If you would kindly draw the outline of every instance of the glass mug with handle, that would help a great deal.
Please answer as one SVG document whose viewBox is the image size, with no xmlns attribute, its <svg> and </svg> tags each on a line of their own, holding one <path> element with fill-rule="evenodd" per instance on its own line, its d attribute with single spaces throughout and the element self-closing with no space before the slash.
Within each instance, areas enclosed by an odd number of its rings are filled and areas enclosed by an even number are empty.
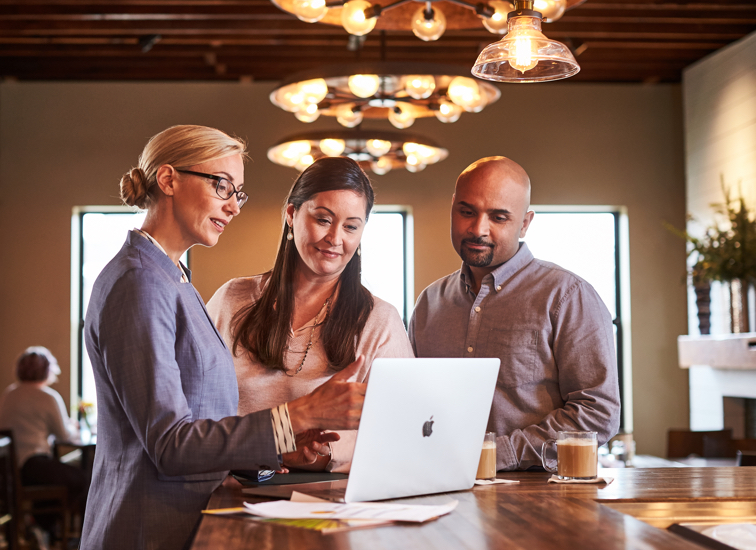
<svg viewBox="0 0 756 550">
<path fill-rule="evenodd" d="M 597 433 L 590 431 L 559 431 L 556 439 L 549 439 L 542 444 L 542 466 L 549 472 L 556 474 L 559 479 L 566 480 L 593 480 L 597 478 Z M 546 454 L 548 449 L 552 444 L 556 444 L 557 454 L 557 468 L 550 467 L 547 463 Z"/>
</svg>

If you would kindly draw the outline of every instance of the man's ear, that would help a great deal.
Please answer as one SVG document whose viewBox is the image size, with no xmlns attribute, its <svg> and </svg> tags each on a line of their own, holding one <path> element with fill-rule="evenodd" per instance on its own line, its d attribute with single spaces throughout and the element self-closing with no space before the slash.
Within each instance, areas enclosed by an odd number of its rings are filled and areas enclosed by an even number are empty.
<svg viewBox="0 0 756 550">
<path fill-rule="evenodd" d="M 523 238 L 525 237 L 530 224 L 532 221 L 535 213 L 531 210 L 526 212 L 524 217 L 523 222 L 520 233 L 519 238 Z"/>
<path fill-rule="evenodd" d="M 175 169 L 166 163 L 165 165 L 160 166 L 156 174 L 156 180 L 157 184 L 163 193 L 168 196 L 174 196 L 174 189 L 176 173 Z"/>
</svg>

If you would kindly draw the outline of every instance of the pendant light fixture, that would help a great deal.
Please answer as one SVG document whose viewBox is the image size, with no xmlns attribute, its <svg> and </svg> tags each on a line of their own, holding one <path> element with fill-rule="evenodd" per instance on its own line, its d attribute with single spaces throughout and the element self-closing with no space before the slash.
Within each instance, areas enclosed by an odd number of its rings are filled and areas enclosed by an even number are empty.
<svg viewBox="0 0 756 550">
<path fill-rule="evenodd" d="M 336 117 L 339 123 L 347 127 L 357 126 L 365 119 L 388 119 L 396 128 L 407 129 L 418 118 L 434 116 L 444 123 L 455 122 L 463 112 L 478 112 L 499 99 L 500 91 L 492 84 L 471 78 L 468 71 L 461 67 L 439 64 L 392 62 L 368 62 L 323 67 L 298 73 L 289 78 L 271 92 L 270 99 L 273 104 L 294 114 L 301 121 L 310 123 L 322 115 Z"/>
<path fill-rule="evenodd" d="M 517 9 L 508 14 L 508 33 L 500 40 L 484 48 L 472 69 L 472 74 L 483 79 L 500 82 L 531 83 L 557 80 L 570 77 L 578 73 L 580 68 L 572 53 L 564 44 L 547 38 L 541 31 L 542 14 L 533 9 L 534 0 L 517 0 Z"/>
<path fill-rule="evenodd" d="M 374 28 L 385 30 L 412 30 L 417 37 L 426 41 L 438 40 L 447 29 L 462 30 L 479 28 L 481 24 L 494 35 L 507 33 L 507 14 L 514 9 L 515 0 L 491 0 L 475 3 L 464 0 L 398 0 L 386 5 L 372 4 L 366 0 L 271 0 L 276 6 L 306 22 L 319 22 L 332 25 L 340 25 L 350 34 L 360 36 L 370 33 Z M 586 0 L 535 0 L 532 8 L 542 13 L 544 22 L 551 22 L 560 18 L 565 11 L 582 3 Z"/>
<path fill-rule="evenodd" d="M 380 175 L 386 174 L 393 169 L 403 168 L 411 172 L 419 172 L 427 166 L 445 159 L 448 155 L 448 151 L 426 138 L 412 134 L 369 130 L 337 130 L 305 133 L 284 139 L 269 149 L 267 155 L 269 160 L 277 164 L 303 170 L 318 158 L 325 156 L 347 156 L 357 161 L 365 169 Z"/>
</svg>

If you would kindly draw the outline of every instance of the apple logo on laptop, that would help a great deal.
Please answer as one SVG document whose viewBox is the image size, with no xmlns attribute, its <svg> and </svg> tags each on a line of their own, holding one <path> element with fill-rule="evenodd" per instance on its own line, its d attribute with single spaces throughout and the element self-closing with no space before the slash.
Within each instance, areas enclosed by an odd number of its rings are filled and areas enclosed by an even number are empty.
<svg viewBox="0 0 756 550">
<path fill-rule="evenodd" d="M 423 437 L 430 437 L 433 429 L 432 426 L 434 422 L 433 420 L 433 416 L 431 416 L 429 420 L 424 423 L 422 429 Z"/>
</svg>

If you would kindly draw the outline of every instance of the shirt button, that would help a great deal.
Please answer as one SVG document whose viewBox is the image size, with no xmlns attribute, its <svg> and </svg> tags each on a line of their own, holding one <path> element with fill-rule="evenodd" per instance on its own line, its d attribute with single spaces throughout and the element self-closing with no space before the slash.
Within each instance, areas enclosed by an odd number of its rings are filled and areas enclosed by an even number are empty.
<svg viewBox="0 0 756 550">
<path fill-rule="evenodd" d="M 479 307 L 475 307 L 475 312 L 480 312 L 481 310 L 481 308 Z"/>
<path fill-rule="evenodd" d="M 471 346 L 467 348 L 468 353 L 469 352 L 472 352 L 473 351 L 473 347 Z"/>
<path fill-rule="evenodd" d="M 496 286 L 496 291 L 500 291 L 501 290 L 501 286 L 499 285 L 500 286 Z"/>
</svg>

